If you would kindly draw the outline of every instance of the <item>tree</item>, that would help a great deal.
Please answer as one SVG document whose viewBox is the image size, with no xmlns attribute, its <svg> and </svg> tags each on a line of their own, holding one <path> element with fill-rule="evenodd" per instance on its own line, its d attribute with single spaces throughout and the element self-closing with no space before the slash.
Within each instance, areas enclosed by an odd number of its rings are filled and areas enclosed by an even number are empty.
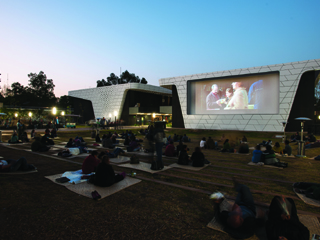
<svg viewBox="0 0 320 240">
<path fill-rule="evenodd" d="M 102 80 L 98 80 L 97 83 L 97 87 L 100 87 L 107 86 L 108 83 L 103 79 Z"/>
<path fill-rule="evenodd" d="M 33 73 L 28 74 L 29 80 L 29 84 L 30 91 L 35 98 L 38 99 L 36 102 L 38 106 L 52 106 L 56 104 L 57 99 L 54 94 L 54 88 L 55 86 L 52 79 L 47 79 L 47 77 L 42 70 L 41 72 L 40 70 L 39 74 Z M 41 100 L 40 102 L 39 100 L 40 98 Z"/>
<path fill-rule="evenodd" d="M 109 82 L 110 84 L 115 85 L 120 84 L 119 81 L 119 77 L 117 76 L 113 73 L 111 73 L 109 77 L 107 77 L 108 84 Z"/>
<path fill-rule="evenodd" d="M 59 98 L 58 105 L 60 108 L 65 108 L 65 109 L 72 105 L 71 97 L 67 95 L 63 95 L 65 96 L 62 96 Z"/>
<path fill-rule="evenodd" d="M 144 78 L 142 78 L 140 83 L 145 84 L 147 84 L 148 83 L 146 79 Z"/>
</svg>

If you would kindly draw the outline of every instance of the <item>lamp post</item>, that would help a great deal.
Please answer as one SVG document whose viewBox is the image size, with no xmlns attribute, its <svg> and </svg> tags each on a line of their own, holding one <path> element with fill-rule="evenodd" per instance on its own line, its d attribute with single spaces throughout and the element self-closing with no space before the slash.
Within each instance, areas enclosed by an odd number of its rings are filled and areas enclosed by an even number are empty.
<svg viewBox="0 0 320 240">
<path fill-rule="evenodd" d="M 304 117 L 298 117 L 300 118 L 295 118 L 295 120 L 297 120 L 301 122 L 301 139 L 299 143 L 298 141 L 298 152 L 297 157 L 306 157 L 305 154 L 305 142 L 303 140 L 303 134 L 304 122 L 312 119 Z"/>
<path fill-rule="evenodd" d="M 28 112 L 30 113 L 28 114 L 30 118 L 30 127 L 32 124 L 32 112 Z"/>
<path fill-rule="evenodd" d="M 286 139 L 285 130 L 285 129 L 287 122 L 283 121 L 285 122 L 282 122 L 284 130 L 283 128 L 284 132 L 284 134 L 282 140 L 283 138 L 283 143 L 284 143 Z"/>
<path fill-rule="evenodd" d="M 61 114 L 64 120 L 65 123 L 65 117 L 64 119 L 65 112 L 63 111 L 62 110 Z M 65 125 L 65 124 L 64 123 L 64 125 Z"/>
</svg>

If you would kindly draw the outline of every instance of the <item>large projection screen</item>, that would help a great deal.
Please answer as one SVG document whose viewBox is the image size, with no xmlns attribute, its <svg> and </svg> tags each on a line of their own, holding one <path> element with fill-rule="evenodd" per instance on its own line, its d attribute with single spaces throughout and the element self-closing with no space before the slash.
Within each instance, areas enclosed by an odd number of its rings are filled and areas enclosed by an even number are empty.
<svg viewBox="0 0 320 240">
<path fill-rule="evenodd" d="M 191 80 L 187 82 L 187 111 L 188 115 L 205 114 L 279 114 L 279 71 L 276 72 L 272 72 L 257 74 L 239 75 L 241 76 L 215 78 L 196 80 Z"/>
</svg>

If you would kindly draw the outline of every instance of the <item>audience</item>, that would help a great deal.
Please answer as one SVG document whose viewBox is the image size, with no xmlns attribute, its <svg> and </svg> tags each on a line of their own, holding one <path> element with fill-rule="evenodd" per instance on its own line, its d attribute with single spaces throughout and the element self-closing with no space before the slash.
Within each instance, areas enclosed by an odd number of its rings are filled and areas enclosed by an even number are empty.
<svg viewBox="0 0 320 240">
<path fill-rule="evenodd" d="M 173 144 L 173 142 L 171 139 L 168 145 L 167 145 L 165 150 L 164 155 L 170 157 L 174 157 L 175 155 L 175 148 Z"/>
<path fill-rule="evenodd" d="M 36 132 L 35 134 L 35 129 L 32 129 L 31 134 L 31 138 L 35 138 Z"/>
<path fill-rule="evenodd" d="M 204 136 L 200 142 L 200 148 L 205 148 L 206 149 L 207 148 L 206 139 Z"/>
<path fill-rule="evenodd" d="M 209 137 L 206 143 L 207 144 L 207 148 L 210 149 L 215 149 L 215 144 L 214 140 L 210 137 Z"/>
<path fill-rule="evenodd" d="M 248 142 L 247 141 L 247 139 L 244 135 L 241 142 L 244 143 Z"/>
<path fill-rule="evenodd" d="M 23 157 L 19 158 L 21 159 L 15 160 L 10 159 L 6 160 L 0 160 L 0 172 L 7 172 L 24 171 L 29 171 L 34 170 L 36 169 L 34 165 L 27 164 L 27 160 Z"/>
<path fill-rule="evenodd" d="M 265 226 L 268 239 L 271 240 L 275 239 L 276 240 L 280 239 L 281 240 L 309 240 L 309 236 L 310 234 L 308 229 L 301 223 L 297 214 L 297 210 L 294 201 L 290 198 L 286 198 L 278 196 L 275 196 L 272 201 L 270 205 L 269 210 L 268 219 Z"/>
<path fill-rule="evenodd" d="M 276 153 L 283 154 L 283 150 L 280 145 L 279 142 L 276 142 L 273 148 L 273 151 Z"/>
<path fill-rule="evenodd" d="M 51 147 L 47 147 L 45 143 L 41 142 L 41 141 L 39 137 L 35 137 L 35 141 L 31 144 L 31 150 L 34 152 L 44 152 L 49 150 L 50 148 Z"/>
<path fill-rule="evenodd" d="M 184 147 L 182 151 L 180 151 L 179 159 L 178 160 L 178 164 L 183 165 L 189 165 L 190 160 L 187 152 L 187 146 L 185 145 L 183 145 Z"/>
<path fill-rule="evenodd" d="M 246 145 L 246 143 L 242 141 L 242 142 L 239 147 L 239 151 L 237 152 L 244 154 L 250 153 L 249 152 L 249 147 L 247 143 Z"/>
<path fill-rule="evenodd" d="M 264 162 L 265 165 L 274 165 L 274 163 L 279 162 L 275 155 L 275 153 L 272 149 L 271 145 L 267 145 L 265 150 L 262 155 L 261 161 Z"/>
<path fill-rule="evenodd" d="M 8 140 L 8 143 L 22 143 L 19 139 L 19 138 L 16 132 L 14 132 L 10 140 Z"/>
<path fill-rule="evenodd" d="M 260 149 L 260 145 L 256 145 L 255 148 L 255 150 L 251 153 L 253 154 L 252 158 L 252 162 L 255 163 L 257 163 L 261 161 L 262 151 Z"/>
<path fill-rule="evenodd" d="M 100 138 L 99 133 L 98 133 L 95 138 L 96 143 L 101 143 L 101 139 Z"/>
<path fill-rule="evenodd" d="M 202 154 L 201 149 L 200 147 L 196 147 L 195 149 L 195 153 L 194 151 L 191 157 L 192 162 L 192 166 L 194 167 L 203 167 L 205 163 L 205 157 L 203 153 Z"/>
<path fill-rule="evenodd" d="M 95 172 L 95 169 L 98 165 L 100 161 L 100 159 L 98 157 L 98 152 L 94 150 L 94 151 L 90 152 L 92 153 L 87 157 L 86 157 L 82 165 L 82 173 L 85 174 L 90 174 L 91 172 Z"/>
<path fill-rule="evenodd" d="M 180 152 L 184 149 L 187 148 L 187 145 L 184 145 L 182 141 L 179 141 L 179 145 L 177 147 L 177 156 L 179 157 L 180 156 Z"/>
<path fill-rule="evenodd" d="M 283 151 L 283 154 L 288 154 L 286 155 L 291 156 L 292 152 L 292 149 L 290 145 L 289 146 L 289 141 L 287 140 L 285 140 L 285 147 Z"/>
<path fill-rule="evenodd" d="M 182 136 L 182 141 L 185 142 L 191 142 L 191 140 L 192 139 L 188 138 L 188 135 L 187 137 L 185 133 L 183 137 Z"/>
<path fill-rule="evenodd" d="M 224 141 L 223 148 L 221 151 L 222 152 L 231 152 L 232 151 L 229 141 L 229 139 L 227 139 Z"/>
<path fill-rule="evenodd" d="M 125 153 L 121 148 L 117 148 L 112 151 L 114 152 L 111 152 L 108 150 L 105 151 L 105 155 L 106 155 L 110 158 L 117 158 L 118 155 L 125 154 Z"/>
<path fill-rule="evenodd" d="M 121 181 L 126 177 L 126 173 L 124 172 L 120 174 L 115 174 L 113 168 L 110 164 L 110 160 L 108 156 L 106 155 L 102 157 L 101 163 L 98 164 L 96 168 L 96 172 L 89 180 L 90 183 L 92 183 L 97 186 L 103 187 L 107 187 L 111 186 L 116 183 Z"/>
</svg>

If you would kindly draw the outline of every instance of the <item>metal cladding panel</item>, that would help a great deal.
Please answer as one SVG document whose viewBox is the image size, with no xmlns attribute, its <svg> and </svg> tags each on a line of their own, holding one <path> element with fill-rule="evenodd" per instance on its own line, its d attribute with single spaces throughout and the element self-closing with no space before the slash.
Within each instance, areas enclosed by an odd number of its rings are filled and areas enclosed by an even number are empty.
<svg viewBox="0 0 320 240">
<path fill-rule="evenodd" d="M 302 74 L 311 70 L 316 70 L 320 68 L 320 59 L 311 60 L 263 66 L 259 67 L 239 69 L 230 70 L 184 76 L 159 79 L 159 86 L 168 86 L 175 85 L 177 89 L 178 95 L 181 105 L 181 110 L 185 127 L 190 129 L 203 128 L 203 125 L 201 119 L 210 119 L 205 126 L 206 129 L 219 130 L 235 130 L 235 119 L 242 125 L 236 126 L 239 130 L 254 131 L 268 131 L 283 132 L 283 127 L 282 122 L 288 120 L 289 116 L 299 83 Z M 220 76 L 227 77 L 239 76 L 243 74 L 267 73 L 279 70 L 280 99 L 279 97 L 279 114 L 275 115 L 261 115 L 257 114 L 253 115 L 245 115 L 241 114 L 229 115 L 208 115 L 204 114 L 200 119 L 195 115 L 187 115 L 187 95 L 186 91 L 187 87 L 187 81 L 200 79 L 222 77 Z M 270 120 L 261 122 L 258 119 Z M 224 121 L 221 119 L 227 119 L 232 121 Z M 207 127 L 211 124 L 210 128 Z"/>
</svg>

